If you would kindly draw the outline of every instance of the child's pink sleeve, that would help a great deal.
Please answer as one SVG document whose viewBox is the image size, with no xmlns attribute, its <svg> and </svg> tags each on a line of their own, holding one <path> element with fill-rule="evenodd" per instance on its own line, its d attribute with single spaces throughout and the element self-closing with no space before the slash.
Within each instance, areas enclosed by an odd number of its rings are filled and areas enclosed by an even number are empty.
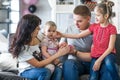
<svg viewBox="0 0 120 80">
<path fill-rule="evenodd" d="M 117 34 L 117 31 L 115 26 L 112 26 L 110 30 L 110 33 L 113 34 Z"/>
<path fill-rule="evenodd" d="M 91 24 L 88 29 L 89 29 L 90 32 L 93 32 L 95 25 L 96 24 Z"/>
</svg>

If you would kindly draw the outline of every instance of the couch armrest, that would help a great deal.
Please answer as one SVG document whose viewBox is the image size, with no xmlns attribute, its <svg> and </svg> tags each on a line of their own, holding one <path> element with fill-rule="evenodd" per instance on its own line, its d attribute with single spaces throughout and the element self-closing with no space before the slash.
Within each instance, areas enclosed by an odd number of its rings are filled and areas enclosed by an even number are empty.
<svg viewBox="0 0 120 80">
<path fill-rule="evenodd" d="M 119 66 L 120 64 L 120 34 L 117 34 L 116 43 L 115 42 L 116 54 L 116 61 Z"/>
</svg>

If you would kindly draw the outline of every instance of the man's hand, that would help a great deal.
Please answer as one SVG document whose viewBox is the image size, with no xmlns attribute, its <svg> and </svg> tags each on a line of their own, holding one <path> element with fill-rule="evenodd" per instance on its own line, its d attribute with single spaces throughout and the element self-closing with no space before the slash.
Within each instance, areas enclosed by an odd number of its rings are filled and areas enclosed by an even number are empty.
<svg viewBox="0 0 120 80">
<path fill-rule="evenodd" d="M 53 34 L 54 38 L 61 38 L 63 36 L 61 32 L 57 31 Z"/>
</svg>

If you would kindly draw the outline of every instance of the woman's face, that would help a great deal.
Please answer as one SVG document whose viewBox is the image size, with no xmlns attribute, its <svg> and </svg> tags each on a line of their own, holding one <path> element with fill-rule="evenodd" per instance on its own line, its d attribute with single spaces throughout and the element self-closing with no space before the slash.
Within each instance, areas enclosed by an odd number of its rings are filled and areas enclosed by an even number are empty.
<svg viewBox="0 0 120 80">
<path fill-rule="evenodd" d="M 40 29 L 40 26 L 37 26 L 33 32 L 32 35 L 32 37 L 37 37 L 38 33 Z"/>
<path fill-rule="evenodd" d="M 80 30 L 84 30 L 87 29 L 90 21 L 90 16 L 86 16 L 86 17 L 75 14 L 73 14 L 73 16 L 74 22 L 78 29 L 79 28 Z"/>
</svg>

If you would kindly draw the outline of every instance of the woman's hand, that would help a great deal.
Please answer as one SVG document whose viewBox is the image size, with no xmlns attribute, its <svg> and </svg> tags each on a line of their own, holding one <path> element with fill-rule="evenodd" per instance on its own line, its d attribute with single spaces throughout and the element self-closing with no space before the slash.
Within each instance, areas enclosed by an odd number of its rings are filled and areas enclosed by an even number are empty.
<svg viewBox="0 0 120 80">
<path fill-rule="evenodd" d="M 70 49 L 71 48 L 67 45 L 63 47 L 60 47 L 57 53 L 59 56 L 62 56 L 69 53 Z"/>
<path fill-rule="evenodd" d="M 66 42 L 61 42 L 59 45 L 59 47 L 64 47 L 68 45 Z"/>
<path fill-rule="evenodd" d="M 56 59 L 52 62 L 56 65 L 58 65 L 60 62 L 60 60 L 58 59 Z"/>
</svg>

